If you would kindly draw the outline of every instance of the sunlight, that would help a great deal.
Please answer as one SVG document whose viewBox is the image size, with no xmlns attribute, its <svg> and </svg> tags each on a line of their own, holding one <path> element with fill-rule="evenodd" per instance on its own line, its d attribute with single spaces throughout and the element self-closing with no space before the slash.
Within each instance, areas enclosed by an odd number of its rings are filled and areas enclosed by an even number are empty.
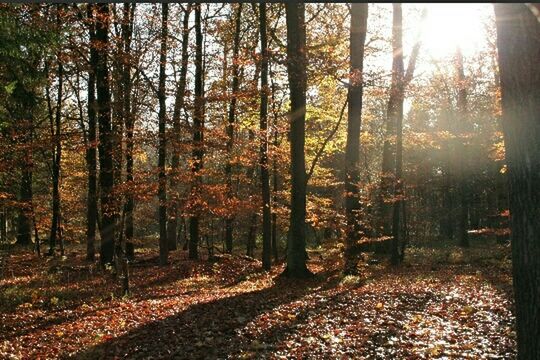
<svg viewBox="0 0 540 360">
<path fill-rule="evenodd" d="M 483 43 L 485 37 L 484 22 L 491 14 L 493 11 L 491 4 L 426 4 L 428 12 L 422 31 L 422 37 L 423 47 L 430 56 L 437 58 L 441 58 L 446 57 L 454 53 L 457 46 L 461 47 L 464 54 L 471 54 L 477 51 L 478 47 Z"/>
</svg>

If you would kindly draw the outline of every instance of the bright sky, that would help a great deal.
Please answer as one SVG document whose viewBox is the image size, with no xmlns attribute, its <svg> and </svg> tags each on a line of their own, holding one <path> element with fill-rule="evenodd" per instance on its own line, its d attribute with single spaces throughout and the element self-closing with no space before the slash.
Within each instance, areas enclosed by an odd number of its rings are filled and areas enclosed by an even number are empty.
<svg viewBox="0 0 540 360">
<path fill-rule="evenodd" d="M 485 24 L 488 19 L 493 16 L 493 5 L 488 3 L 481 4 L 451 3 L 436 3 L 432 4 L 417 4 L 404 6 L 404 24 L 407 20 L 405 16 L 405 6 L 413 6 L 420 11 L 425 7 L 429 11 L 423 24 L 410 23 L 405 27 L 410 34 L 403 34 L 411 41 L 415 41 L 420 32 L 422 43 L 419 60 L 416 70 L 416 75 L 426 71 L 433 71 L 434 67 L 430 65 L 431 61 L 447 60 L 454 55 L 459 45 L 465 58 L 471 57 L 481 49 L 486 44 L 486 35 Z M 411 104 L 411 99 L 406 97 L 404 105 L 405 114 L 409 111 Z M 409 41 L 404 48 L 405 54 L 409 55 L 413 44 Z"/>
<path fill-rule="evenodd" d="M 454 53 L 457 46 L 460 46 L 465 56 L 473 54 L 485 41 L 485 34 L 484 23 L 493 13 L 493 8 L 492 4 L 463 4 L 455 3 L 453 4 L 423 4 L 417 6 L 426 6 L 428 11 L 428 15 L 424 24 L 423 23 L 422 37 L 423 42 L 422 47 L 424 51 L 434 57 L 435 59 L 445 57 Z"/>
</svg>

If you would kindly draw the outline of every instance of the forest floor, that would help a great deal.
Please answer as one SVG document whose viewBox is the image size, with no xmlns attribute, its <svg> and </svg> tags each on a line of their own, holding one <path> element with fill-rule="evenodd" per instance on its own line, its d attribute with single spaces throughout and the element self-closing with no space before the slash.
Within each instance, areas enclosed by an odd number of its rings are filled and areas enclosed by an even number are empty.
<svg viewBox="0 0 540 360">
<path fill-rule="evenodd" d="M 131 266 L 131 297 L 119 297 L 120 286 L 112 278 L 84 260 L 84 251 L 69 251 L 64 258 L 39 258 L 23 248 L 4 256 L 0 276 L 0 358 L 15 359 L 75 358 L 79 359 L 120 358 L 177 358 L 181 359 L 216 358 L 250 359 L 254 358 L 383 359 L 426 359 L 431 358 L 512 359 L 516 352 L 509 252 L 508 247 L 484 241 L 464 251 L 454 246 L 410 248 L 403 267 L 393 268 L 384 261 L 368 261 L 361 266 L 362 276 L 343 277 L 339 271 L 339 249 L 310 250 L 310 268 L 317 276 L 307 280 L 292 280 L 279 277 L 283 264 L 268 273 L 261 271 L 259 261 L 238 256 L 220 255 L 215 262 L 188 260 L 184 251 L 172 252 L 170 266 L 157 267 L 157 250 L 153 249 L 137 253 L 137 259 Z"/>
</svg>

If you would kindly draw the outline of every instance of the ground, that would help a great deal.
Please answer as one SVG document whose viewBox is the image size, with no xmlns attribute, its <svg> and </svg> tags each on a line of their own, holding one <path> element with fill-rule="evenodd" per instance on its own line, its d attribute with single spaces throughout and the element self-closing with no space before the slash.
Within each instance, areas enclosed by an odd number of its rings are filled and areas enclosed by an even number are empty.
<svg viewBox="0 0 540 360">
<path fill-rule="evenodd" d="M 175 358 L 182 359 L 213 358 L 398 359 L 465 358 L 513 359 L 516 352 L 509 254 L 507 246 L 484 242 L 463 250 L 455 247 L 429 246 L 410 249 L 403 267 L 395 268 L 367 256 L 361 266 L 361 276 L 343 277 L 339 271 L 339 249 L 321 249 L 310 251 L 310 268 L 317 276 L 307 280 L 292 280 L 279 277 L 284 265 L 277 266 L 269 273 L 262 272 L 259 261 L 239 256 L 220 255 L 214 262 L 188 260 L 183 251 L 172 253 L 170 266 L 157 267 L 157 250 L 145 250 L 131 266 L 131 297 L 120 297 L 120 283 L 85 260 L 83 250 L 69 252 L 65 258 L 39 258 L 23 248 L 3 255 L 0 283 L 0 358 L 26 359 L 73 358 L 79 359 L 118 358 Z"/>
</svg>

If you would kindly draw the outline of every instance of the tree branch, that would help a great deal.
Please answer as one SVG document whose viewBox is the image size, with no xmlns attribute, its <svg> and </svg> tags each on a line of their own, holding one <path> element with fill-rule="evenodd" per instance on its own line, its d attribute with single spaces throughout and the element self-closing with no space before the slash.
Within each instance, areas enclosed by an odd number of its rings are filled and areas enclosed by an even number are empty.
<svg viewBox="0 0 540 360">
<path fill-rule="evenodd" d="M 316 166 L 325 149 L 326 146 L 336 133 L 342 121 L 344 114 L 346 108 L 348 103 L 348 97 L 342 107 L 339 118 L 336 124 L 330 133 L 325 139 L 322 145 L 316 153 L 315 157 L 313 160 L 308 173 L 306 176 L 306 186 L 314 172 Z"/>
</svg>

